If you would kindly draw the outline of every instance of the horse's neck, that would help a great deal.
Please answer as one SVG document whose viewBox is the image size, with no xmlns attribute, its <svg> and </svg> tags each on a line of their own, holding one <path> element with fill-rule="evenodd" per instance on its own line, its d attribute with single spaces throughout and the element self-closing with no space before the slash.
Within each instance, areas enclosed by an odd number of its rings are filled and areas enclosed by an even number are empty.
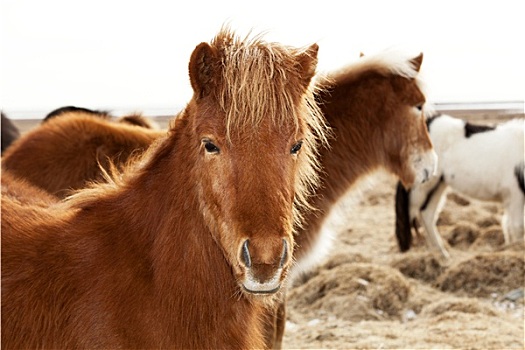
<svg viewBox="0 0 525 350">
<path fill-rule="evenodd" d="M 359 179 L 383 165 L 383 159 L 380 126 L 376 125 L 381 118 L 381 108 L 376 108 L 371 104 L 364 108 L 350 97 L 358 94 L 355 90 L 360 88 L 352 85 L 348 87 L 343 86 L 331 96 L 323 111 L 326 115 L 327 121 L 334 130 L 334 139 L 329 149 L 322 149 L 320 153 L 320 159 L 323 169 L 321 177 L 322 183 L 316 197 L 316 208 L 324 210 L 332 206 L 354 186 Z"/>
<path fill-rule="evenodd" d="M 382 146 L 379 142 L 380 133 L 373 126 L 373 120 L 377 120 L 380 109 L 375 110 L 372 105 L 365 108 L 359 108 L 354 100 L 346 97 L 356 95 L 352 90 L 345 91 L 342 87 L 325 97 L 326 103 L 321 105 L 328 123 L 333 128 L 334 138 L 330 143 L 330 148 L 320 150 L 320 161 L 322 165 L 321 183 L 312 201 L 312 206 L 316 209 L 306 214 L 304 227 L 296 239 L 299 246 L 312 247 L 318 238 L 321 227 L 330 214 L 330 210 L 361 179 L 381 166 L 383 157 L 380 150 Z"/>
</svg>

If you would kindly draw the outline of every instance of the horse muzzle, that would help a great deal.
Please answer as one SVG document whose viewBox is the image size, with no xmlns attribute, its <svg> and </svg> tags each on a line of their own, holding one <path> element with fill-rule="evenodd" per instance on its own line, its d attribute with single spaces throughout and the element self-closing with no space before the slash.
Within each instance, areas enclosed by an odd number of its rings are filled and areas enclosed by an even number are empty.
<svg viewBox="0 0 525 350">
<path fill-rule="evenodd" d="M 254 257 L 250 251 L 250 245 L 249 240 L 245 241 L 242 246 L 240 259 L 245 267 L 245 275 L 243 280 L 241 283 L 244 291 L 253 294 L 267 294 L 265 295 L 273 294 L 279 291 L 284 278 L 284 274 L 287 269 L 287 263 L 289 259 L 289 246 L 286 240 L 282 239 L 282 250 L 280 256 L 271 263 L 260 262 L 256 257 Z"/>
<path fill-rule="evenodd" d="M 413 163 L 414 171 L 415 172 L 414 185 L 416 185 L 427 182 L 432 177 L 436 175 L 437 169 L 437 162 L 438 160 L 435 151 L 431 149 L 426 152 L 422 155 L 417 158 Z"/>
</svg>

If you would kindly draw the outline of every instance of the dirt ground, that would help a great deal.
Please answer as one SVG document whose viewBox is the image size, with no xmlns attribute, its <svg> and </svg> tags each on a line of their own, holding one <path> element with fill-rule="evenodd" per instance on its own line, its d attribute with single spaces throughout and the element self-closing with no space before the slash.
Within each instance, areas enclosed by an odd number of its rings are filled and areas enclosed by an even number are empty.
<svg viewBox="0 0 525 350">
<path fill-rule="evenodd" d="M 504 247 L 500 222 L 502 211 L 498 204 L 474 201 L 450 191 L 443 211 L 438 222 L 438 228 L 445 240 L 452 257 L 448 263 L 428 251 L 423 239 L 416 240 L 414 247 L 406 253 L 399 253 L 394 232 L 395 213 L 394 206 L 396 179 L 386 174 L 378 172 L 369 188 L 358 195 L 359 199 L 342 205 L 345 220 L 331 254 L 323 265 L 295 283 L 288 294 L 287 310 L 288 314 L 283 347 L 287 349 L 310 348 L 365 349 L 426 349 L 430 348 L 493 349 L 524 349 L 524 301 L 523 296 L 525 263 L 523 243 Z"/>
<path fill-rule="evenodd" d="M 395 239 L 394 228 L 395 215 L 394 202 L 396 178 L 380 172 L 367 181 L 367 186 L 350 194 L 350 198 L 341 205 L 342 224 L 334 248 L 324 264 L 296 281 L 288 293 L 286 330 L 283 345 L 285 349 L 325 348 L 344 349 L 450 349 L 524 349 L 524 299 L 525 251 L 523 243 L 510 246 L 504 246 L 500 222 L 502 210 L 499 204 L 475 201 L 450 191 L 445 207 L 438 221 L 438 228 L 451 254 L 451 260 L 447 263 L 428 251 L 423 240 L 416 240 L 414 247 L 408 253 L 400 253 Z M 26 130 L 35 124 L 19 122 L 19 126 Z M 485 120 L 491 116 L 483 115 L 478 119 Z"/>
</svg>

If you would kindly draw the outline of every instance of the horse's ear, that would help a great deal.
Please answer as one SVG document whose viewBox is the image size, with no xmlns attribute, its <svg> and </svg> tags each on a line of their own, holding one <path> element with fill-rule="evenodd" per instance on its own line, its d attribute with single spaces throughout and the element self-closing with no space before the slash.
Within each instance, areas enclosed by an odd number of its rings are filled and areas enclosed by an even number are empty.
<svg viewBox="0 0 525 350">
<path fill-rule="evenodd" d="M 418 56 L 410 60 L 411 63 L 413 67 L 416 72 L 419 72 L 423 59 L 423 53 L 420 53 Z"/>
<path fill-rule="evenodd" d="M 195 93 L 200 97 L 207 96 L 212 90 L 215 85 L 215 77 L 218 58 L 218 52 L 206 42 L 201 42 L 194 50 L 190 58 L 189 69 L 190 82 Z"/>
<path fill-rule="evenodd" d="M 305 88 L 309 85 L 311 80 L 315 74 L 318 61 L 317 57 L 319 48 L 318 44 L 315 43 L 308 47 L 305 51 L 298 55 L 297 60 L 298 69 Z"/>
</svg>

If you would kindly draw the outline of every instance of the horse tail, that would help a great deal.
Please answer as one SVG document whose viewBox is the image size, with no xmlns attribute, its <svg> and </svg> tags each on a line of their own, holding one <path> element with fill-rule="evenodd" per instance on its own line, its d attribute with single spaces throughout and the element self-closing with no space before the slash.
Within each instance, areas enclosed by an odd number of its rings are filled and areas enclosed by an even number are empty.
<svg viewBox="0 0 525 350">
<path fill-rule="evenodd" d="M 410 190 L 406 190 L 402 184 L 398 181 L 396 192 L 396 202 L 395 206 L 396 216 L 396 220 L 395 231 L 398 244 L 400 251 L 403 252 L 407 251 L 411 247 L 412 241 L 412 233 L 411 229 L 409 213 L 410 197 Z"/>
<path fill-rule="evenodd" d="M 524 178 L 525 166 L 525 162 L 521 162 L 515 167 L 515 171 L 514 172 L 518 182 L 519 187 L 524 195 L 525 195 L 525 182 Z"/>
</svg>

